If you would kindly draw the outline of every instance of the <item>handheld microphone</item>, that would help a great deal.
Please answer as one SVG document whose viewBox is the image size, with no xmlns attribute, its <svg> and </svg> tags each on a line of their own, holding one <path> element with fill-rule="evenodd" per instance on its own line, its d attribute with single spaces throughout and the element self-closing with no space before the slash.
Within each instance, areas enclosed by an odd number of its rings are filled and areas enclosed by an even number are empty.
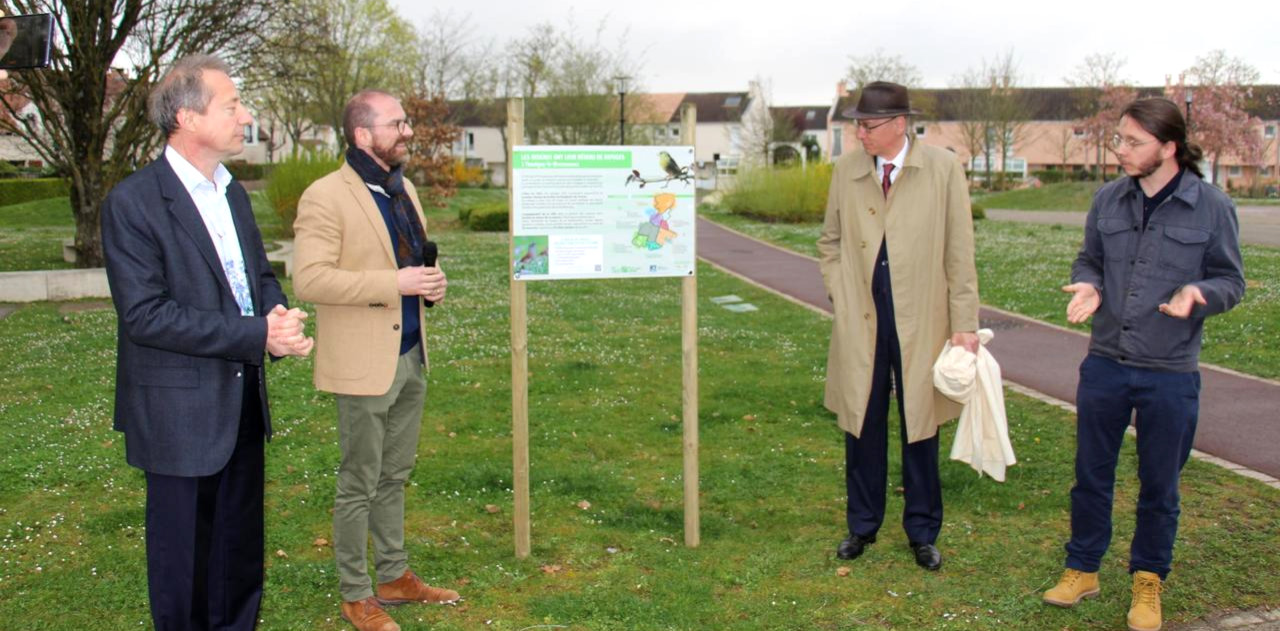
<svg viewBox="0 0 1280 631">
<path fill-rule="evenodd" d="M 425 240 L 422 246 L 422 256 L 424 266 L 429 267 L 435 266 L 438 258 L 438 245 L 433 241 L 429 240 Z M 430 300 L 424 297 L 423 300 L 425 307 L 430 308 L 435 304 Z"/>
</svg>

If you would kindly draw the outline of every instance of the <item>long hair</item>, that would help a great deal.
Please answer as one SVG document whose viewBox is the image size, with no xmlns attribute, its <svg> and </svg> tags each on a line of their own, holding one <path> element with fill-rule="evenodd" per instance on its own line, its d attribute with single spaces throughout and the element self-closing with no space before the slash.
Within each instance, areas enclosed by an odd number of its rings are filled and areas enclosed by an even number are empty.
<svg viewBox="0 0 1280 631">
<path fill-rule="evenodd" d="M 1187 139 L 1187 128 L 1186 121 L 1177 105 L 1166 98 L 1153 97 L 1138 99 L 1127 105 L 1120 116 L 1127 116 L 1162 143 L 1167 142 L 1174 142 L 1176 146 L 1176 158 L 1180 167 L 1187 169 L 1203 179 L 1203 176 L 1198 164 L 1204 156 L 1201 148 Z"/>
</svg>

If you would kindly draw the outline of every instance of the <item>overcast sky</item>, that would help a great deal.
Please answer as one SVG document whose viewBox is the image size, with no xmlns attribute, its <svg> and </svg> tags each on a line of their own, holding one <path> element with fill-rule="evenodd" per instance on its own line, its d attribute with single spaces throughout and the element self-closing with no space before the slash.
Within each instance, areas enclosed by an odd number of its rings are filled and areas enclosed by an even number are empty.
<svg viewBox="0 0 1280 631">
<path fill-rule="evenodd" d="M 502 42 L 523 35 L 530 26 L 544 21 L 563 26 L 572 17 L 583 37 L 590 37 L 601 20 L 606 20 L 606 41 L 627 34 L 628 50 L 640 58 L 642 84 L 650 92 L 742 91 L 756 75 L 771 82 L 774 105 L 830 104 L 837 80 L 844 76 L 850 55 L 866 55 L 880 48 L 918 67 L 927 87 L 948 87 L 956 76 L 1011 49 L 1019 63 L 1024 85 L 1058 86 L 1089 53 L 1115 52 L 1126 59 L 1123 76 L 1141 85 L 1163 85 L 1165 76 L 1186 69 L 1201 55 L 1218 48 L 1257 67 L 1263 83 L 1280 83 L 1280 9 L 1276 3 L 1257 1 L 1144 2 L 1136 0 L 1004 1 L 925 0 L 917 3 L 860 1 L 796 0 L 775 3 L 710 0 L 680 2 L 665 0 L 623 3 L 564 0 L 390 0 L 409 21 L 420 25 L 438 10 L 458 18 L 469 16 L 474 38 Z"/>
</svg>

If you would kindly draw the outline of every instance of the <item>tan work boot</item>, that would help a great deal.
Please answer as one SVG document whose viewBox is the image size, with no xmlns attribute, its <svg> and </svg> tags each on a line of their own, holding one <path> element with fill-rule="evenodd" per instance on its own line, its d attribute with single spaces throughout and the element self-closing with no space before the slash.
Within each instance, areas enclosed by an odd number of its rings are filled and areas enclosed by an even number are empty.
<svg viewBox="0 0 1280 631">
<path fill-rule="evenodd" d="M 1045 592 L 1043 596 L 1044 602 L 1061 607 L 1072 607 L 1084 599 L 1098 596 L 1100 592 L 1097 572 L 1084 572 L 1079 570 L 1068 568 L 1064 572 L 1057 585 Z"/>
<path fill-rule="evenodd" d="M 429 586 L 411 571 L 407 570 L 401 577 L 391 582 L 379 584 L 377 588 L 377 601 L 383 605 L 398 605 L 411 602 L 445 604 L 450 604 L 459 600 L 460 596 L 457 591 Z"/>
<path fill-rule="evenodd" d="M 1132 631 L 1158 631 L 1162 626 L 1162 619 L 1160 595 L 1162 588 L 1162 581 L 1156 573 L 1142 571 L 1138 571 L 1133 573 L 1132 602 L 1127 618 L 1128 628 Z"/>
<path fill-rule="evenodd" d="M 341 606 L 341 617 L 349 622 L 359 631 L 400 631 L 400 627 L 381 606 L 373 596 L 357 601 L 344 601 Z"/>
</svg>

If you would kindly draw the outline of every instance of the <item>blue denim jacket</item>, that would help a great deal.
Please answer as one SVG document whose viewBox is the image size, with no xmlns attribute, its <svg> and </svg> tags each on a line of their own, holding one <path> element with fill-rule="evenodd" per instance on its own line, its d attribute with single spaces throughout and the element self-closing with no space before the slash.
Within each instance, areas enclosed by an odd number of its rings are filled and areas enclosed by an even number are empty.
<svg viewBox="0 0 1280 631">
<path fill-rule="evenodd" d="M 1186 170 L 1176 191 L 1154 210 L 1145 231 L 1142 227 L 1142 192 L 1132 177 L 1123 177 L 1102 187 L 1096 194 L 1087 217 L 1084 242 L 1072 269 L 1072 282 L 1088 282 L 1100 289 L 1103 302 L 1093 317 L 1090 352 L 1133 366 L 1176 372 L 1197 370 L 1204 318 L 1227 311 L 1242 299 L 1245 287 L 1238 237 L 1238 223 L 1234 203 L 1220 190 Z M 1173 318 L 1160 313 L 1157 308 L 1187 283 L 1197 285 L 1208 304 L 1195 306 L 1188 320 Z"/>
</svg>

